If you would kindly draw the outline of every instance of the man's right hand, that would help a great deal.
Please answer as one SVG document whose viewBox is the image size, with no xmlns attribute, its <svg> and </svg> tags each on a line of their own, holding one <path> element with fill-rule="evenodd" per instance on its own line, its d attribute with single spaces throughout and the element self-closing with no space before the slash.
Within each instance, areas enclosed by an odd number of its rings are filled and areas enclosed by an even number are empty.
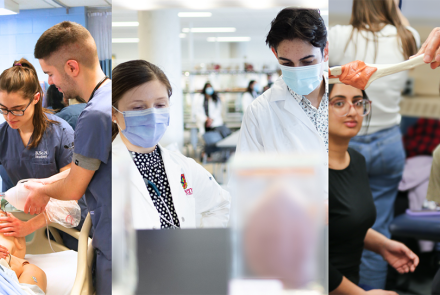
<svg viewBox="0 0 440 295">
<path fill-rule="evenodd" d="M 425 54 L 424 59 L 425 64 L 426 63 L 430 63 L 435 57 L 435 62 L 434 60 L 431 64 L 431 68 L 434 69 L 440 66 L 440 27 L 436 27 L 438 28 L 434 28 L 416 55 L 415 55 L 410 58 L 413 58 L 420 55 L 424 53 Z"/>
</svg>

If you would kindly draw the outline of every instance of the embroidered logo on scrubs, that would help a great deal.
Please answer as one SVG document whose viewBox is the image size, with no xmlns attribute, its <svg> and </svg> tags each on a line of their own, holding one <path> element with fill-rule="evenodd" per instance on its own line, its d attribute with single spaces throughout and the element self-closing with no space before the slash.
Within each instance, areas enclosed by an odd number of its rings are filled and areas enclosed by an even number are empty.
<svg viewBox="0 0 440 295">
<path fill-rule="evenodd" d="M 188 188 L 188 185 L 186 181 L 185 176 L 184 174 L 181 174 L 181 183 L 184 190 L 187 196 L 188 195 L 192 195 L 193 193 L 192 188 Z"/>
<path fill-rule="evenodd" d="M 35 158 L 38 159 L 43 159 L 48 157 L 48 151 L 36 151 L 35 154 Z"/>
<path fill-rule="evenodd" d="M 185 175 L 183 174 L 181 174 L 181 183 L 184 190 L 188 189 L 187 188 L 187 183 L 185 177 Z"/>
</svg>

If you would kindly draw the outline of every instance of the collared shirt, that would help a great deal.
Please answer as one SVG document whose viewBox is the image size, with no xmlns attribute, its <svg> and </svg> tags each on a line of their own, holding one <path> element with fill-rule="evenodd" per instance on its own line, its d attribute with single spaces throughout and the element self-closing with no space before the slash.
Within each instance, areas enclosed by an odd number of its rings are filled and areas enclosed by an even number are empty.
<svg viewBox="0 0 440 295">
<path fill-rule="evenodd" d="M 325 87 L 325 92 L 322 98 L 317 110 L 308 99 L 304 96 L 300 95 L 296 93 L 288 87 L 287 87 L 289 91 L 294 98 L 299 104 L 304 112 L 306 113 L 307 117 L 311 120 L 324 142 L 327 151 L 328 153 L 328 109 L 329 105 L 328 92 L 328 87 L 326 79 L 324 77 Z"/>
</svg>

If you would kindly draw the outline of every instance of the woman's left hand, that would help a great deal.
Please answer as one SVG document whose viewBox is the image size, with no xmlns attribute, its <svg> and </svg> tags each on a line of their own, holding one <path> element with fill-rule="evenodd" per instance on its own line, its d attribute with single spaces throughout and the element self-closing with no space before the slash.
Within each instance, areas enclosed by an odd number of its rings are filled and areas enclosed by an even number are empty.
<svg viewBox="0 0 440 295">
<path fill-rule="evenodd" d="M 400 273 L 406 273 L 410 271 L 413 273 L 419 262 L 418 256 L 402 243 L 392 240 L 388 239 L 382 248 L 380 253 L 385 260 Z"/>
</svg>

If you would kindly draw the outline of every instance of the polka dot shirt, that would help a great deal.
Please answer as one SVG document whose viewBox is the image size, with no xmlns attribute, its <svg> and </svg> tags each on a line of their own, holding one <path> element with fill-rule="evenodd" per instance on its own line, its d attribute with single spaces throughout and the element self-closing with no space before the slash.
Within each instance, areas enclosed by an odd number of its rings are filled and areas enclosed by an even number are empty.
<svg viewBox="0 0 440 295">
<path fill-rule="evenodd" d="M 142 176 L 151 182 L 154 183 L 161 194 L 163 201 L 161 199 L 150 185 L 148 186 L 148 190 L 154 205 L 159 213 L 163 218 L 159 218 L 161 223 L 161 228 L 173 228 L 172 223 L 178 227 L 180 226 L 177 214 L 175 210 L 170 187 L 167 177 L 164 164 L 158 147 L 156 146 L 155 150 L 150 153 L 141 153 L 131 152 L 134 162 Z M 172 216 L 172 221 L 170 218 L 170 213 Z M 164 217 L 167 221 L 164 221 Z"/>
<path fill-rule="evenodd" d="M 294 98 L 299 104 L 308 117 L 312 122 L 317 130 L 320 136 L 323 140 L 328 153 L 328 110 L 329 106 L 328 89 L 326 82 L 326 89 L 319 106 L 317 110 L 306 97 L 296 93 L 288 87 L 289 91 Z"/>
</svg>

